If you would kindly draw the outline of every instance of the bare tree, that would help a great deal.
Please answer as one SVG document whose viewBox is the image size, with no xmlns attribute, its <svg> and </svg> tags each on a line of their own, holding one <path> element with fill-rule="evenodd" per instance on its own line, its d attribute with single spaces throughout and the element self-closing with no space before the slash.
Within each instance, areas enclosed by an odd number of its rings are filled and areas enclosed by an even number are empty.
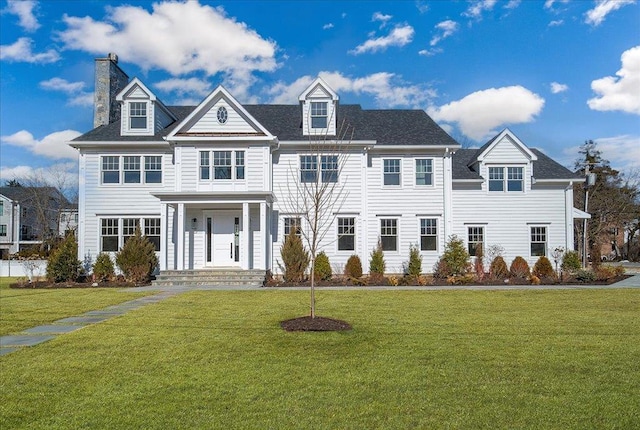
<svg viewBox="0 0 640 430">
<path fill-rule="evenodd" d="M 337 214 L 341 209 L 348 195 L 346 188 L 346 179 L 341 175 L 349 155 L 349 145 L 352 140 L 354 129 L 344 121 L 340 125 L 335 136 L 330 136 L 326 134 L 310 136 L 307 150 L 300 153 L 300 158 L 295 166 L 290 164 L 287 173 L 287 179 L 286 184 L 280 184 L 282 193 L 284 197 L 283 206 L 288 213 L 300 215 L 302 226 L 297 226 L 302 239 L 310 254 L 311 272 L 311 290 L 310 307 L 311 317 L 315 319 L 315 264 L 320 245 L 332 229 Z"/>
</svg>

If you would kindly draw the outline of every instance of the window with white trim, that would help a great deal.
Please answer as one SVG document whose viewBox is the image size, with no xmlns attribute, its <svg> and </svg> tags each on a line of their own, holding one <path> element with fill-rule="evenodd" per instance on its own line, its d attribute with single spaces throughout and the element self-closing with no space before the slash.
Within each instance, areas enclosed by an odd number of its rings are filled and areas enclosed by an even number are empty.
<svg viewBox="0 0 640 430">
<path fill-rule="evenodd" d="M 416 185 L 433 185 L 433 159 L 416 159 L 415 162 Z"/>
<path fill-rule="evenodd" d="M 140 183 L 141 179 L 141 175 L 140 156 L 123 156 L 124 183 Z"/>
<path fill-rule="evenodd" d="M 300 155 L 300 179 L 301 183 L 313 183 L 317 181 L 317 176 L 318 172 L 317 165 L 317 156 L 313 155 Z"/>
<path fill-rule="evenodd" d="M 286 217 L 288 218 L 284 218 L 284 234 L 285 238 L 294 230 L 299 237 L 301 234 L 301 219 L 298 217 Z"/>
<path fill-rule="evenodd" d="M 119 156 L 102 156 L 102 184 L 118 184 L 120 181 L 120 165 Z"/>
<path fill-rule="evenodd" d="M 200 154 L 200 179 L 203 180 L 209 180 L 210 178 L 210 152 L 208 151 L 201 151 Z"/>
<path fill-rule="evenodd" d="M 214 179 L 219 180 L 228 180 L 232 179 L 232 164 L 231 151 L 213 151 L 213 159 Z"/>
<path fill-rule="evenodd" d="M 0 215 L 1 217 L 4 213 L 4 201 L 0 200 Z"/>
<path fill-rule="evenodd" d="M 101 248 L 100 248 L 102 252 L 111 252 L 118 251 L 118 242 L 119 238 L 118 231 L 118 218 L 105 218 L 101 220 Z"/>
<path fill-rule="evenodd" d="M 355 250 L 355 217 L 337 217 L 338 223 L 338 250 L 345 251 L 351 251 Z"/>
<path fill-rule="evenodd" d="M 157 155 L 151 156 L 130 155 L 114 156 L 101 156 L 101 176 L 102 184 L 153 184 L 162 182 L 162 156 Z"/>
<path fill-rule="evenodd" d="M 501 167 L 489 167 L 489 191 L 504 191 L 504 169 Z"/>
<path fill-rule="evenodd" d="M 144 235 L 154 244 L 154 248 L 156 252 L 160 251 L 160 235 L 161 229 L 160 218 L 144 218 Z"/>
<path fill-rule="evenodd" d="M 0 237 L 6 237 L 7 235 L 7 226 L 6 224 L 2 224 L 1 226 L 0 224 Z"/>
<path fill-rule="evenodd" d="M 380 219 L 380 237 L 383 251 L 397 251 L 397 242 L 398 236 L 397 223 L 397 219 Z"/>
<path fill-rule="evenodd" d="M 400 185 L 400 171 L 401 173 L 400 164 L 400 159 L 383 159 L 383 184 L 386 186 L 395 186 Z"/>
<path fill-rule="evenodd" d="M 154 246 L 156 252 L 160 250 L 160 233 L 161 219 L 157 217 L 147 218 L 139 217 L 129 218 L 101 218 L 100 247 L 101 252 L 114 252 L 119 250 L 130 238 L 134 236 L 137 228 L 141 225 L 141 233 L 149 239 Z"/>
<path fill-rule="evenodd" d="M 245 151 L 199 151 L 199 180 L 219 180 L 223 181 L 234 180 L 245 180 Z"/>
<path fill-rule="evenodd" d="M 476 250 L 478 246 L 483 247 L 484 239 L 484 227 L 480 226 L 469 226 L 468 229 L 468 252 L 470 256 L 476 256 Z"/>
<path fill-rule="evenodd" d="M 235 154 L 235 165 L 236 179 L 245 179 L 245 151 L 236 151 Z"/>
<path fill-rule="evenodd" d="M 147 129 L 147 106 L 146 102 L 130 102 L 129 107 L 130 129 Z"/>
<path fill-rule="evenodd" d="M 420 247 L 421 251 L 437 251 L 437 218 L 421 218 L 420 221 Z"/>
<path fill-rule="evenodd" d="M 144 156 L 145 164 L 144 168 L 145 172 L 145 183 L 162 183 L 162 156 Z"/>
<path fill-rule="evenodd" d="M 131 237 L 135 236 L 136 229 L 139 225 L 139 218 L 124 218 L 122 226 L 123 242 L 123 246 Z"/>
<path fill-rule="evenodd" d="M 524 186 L 523 167 L 507 167 L 507 191 L 513 192 L 524 191 Z"/>
<path fill-rule="evenodd" d="M 338 155 L 322 155 L 321 158 L 321 179 L 323 183 L 338 182 Z"/>
<path fill-rule="evenodd" d="M 541 226 L 531 226 L 530 229 L 530 248 L 531 256 L 545 256 L 547 247 L 547 227 Z"/>
<path fill-rule="evenodd" d="M 524 191 L 524 167 L 507 167 L 502 166 L 498 167 L 488 167 L 488 189 L 492 192 L 520 192 Z"/>
<path fill-rule="evenodd" d="M 327 128 L 327 108 L 328 102 L 311 102 L 310 106 L 311 112 L 311 128 L 320 128 L 322 129 Z"/>
</svg>

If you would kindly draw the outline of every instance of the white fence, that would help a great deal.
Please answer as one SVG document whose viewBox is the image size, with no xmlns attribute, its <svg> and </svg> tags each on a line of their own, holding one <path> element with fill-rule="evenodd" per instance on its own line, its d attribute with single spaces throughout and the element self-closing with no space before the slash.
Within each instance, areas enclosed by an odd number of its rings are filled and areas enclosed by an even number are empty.
<svg viewBox="0 0 640 430">
<path fill-rule="evenodd" d="M 32 277 L 41 277 L 46 274 L 47 260 L 29 260 L 25 261 L 17 260 L 0 260 L 0 277 L 29 277 L 31 274 L 29 273 L 32 269 Z"/>
</svg>

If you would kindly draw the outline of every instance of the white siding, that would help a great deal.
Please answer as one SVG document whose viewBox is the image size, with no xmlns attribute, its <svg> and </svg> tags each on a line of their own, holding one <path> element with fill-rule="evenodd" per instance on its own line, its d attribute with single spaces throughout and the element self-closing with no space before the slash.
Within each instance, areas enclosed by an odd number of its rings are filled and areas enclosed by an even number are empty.
<svg viewBox="0 0 640 430">
<path fill-rule="evenodd" d="M 188 133 L 255 133 L 256 131 L 226 100 L 221 99 L 211 107 L 188 131 Z M 225 107 L 228 114 L 228 118 L 225 124 L 220 124 L 217 118 L 217 112 L 219 107 Z"/>
<path fill-rule="evenodd" d="M 528 163 L 529 160 L 526 154 L 522 152 L 512 139 L 508 136 L 504 136 L 500 141 L 495 144 L 489 153 L 486 154 L 483 161 L 485 164 L 490 163 Z"/>
</svg>

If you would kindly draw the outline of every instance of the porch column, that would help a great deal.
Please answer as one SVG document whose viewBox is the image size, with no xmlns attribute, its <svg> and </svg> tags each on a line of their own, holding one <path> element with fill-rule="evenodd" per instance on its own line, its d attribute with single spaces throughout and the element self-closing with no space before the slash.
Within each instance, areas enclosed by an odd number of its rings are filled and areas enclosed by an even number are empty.
<svg viewBox="0 0 640 430">
<path fill-rule="evenodd" d="M 267 238 L 267 210 L 266 202 L 260 202 L 260 225 L 261 249 L 262 247 L 261 255 L 261 259 L 259 260 L 256 268 L 258 269 L 265 270 L 267 262 L 268 255 L 267 244 L 268 243 Z"/>
<path fill-rule="evenodd" d="M 179 203 L 177 206 L 176 217 L 177 215 L 177 255 L 176 257 L 177 263 L 176 270 L 184 270 L 185 248 L 185 207 L 183 203 Z"/>
<path fill-rule="evenodd" d="M 242 269 L 249 269 L 249 254 L 250 250 L 249 243 L 250 234 L 249 219 L 249 204 L 245 202 L 242 207 L 242 229 L 243 233 L 242 240 L 242 247 L 244 252 L 242 254 L 242 260 L 241 265 Z"/>
<path fill-rule="evenodd" d="M 161 223 L 160 228 L 160 270 L 162 271 L 167 270 L 168 248 L 167 244 L 168 244 L 167 234 L 168 232 L 167 224 L 168 220 L 168 207 L 166 203 L 161 203 L 160 219 Z"/>
</svg>

